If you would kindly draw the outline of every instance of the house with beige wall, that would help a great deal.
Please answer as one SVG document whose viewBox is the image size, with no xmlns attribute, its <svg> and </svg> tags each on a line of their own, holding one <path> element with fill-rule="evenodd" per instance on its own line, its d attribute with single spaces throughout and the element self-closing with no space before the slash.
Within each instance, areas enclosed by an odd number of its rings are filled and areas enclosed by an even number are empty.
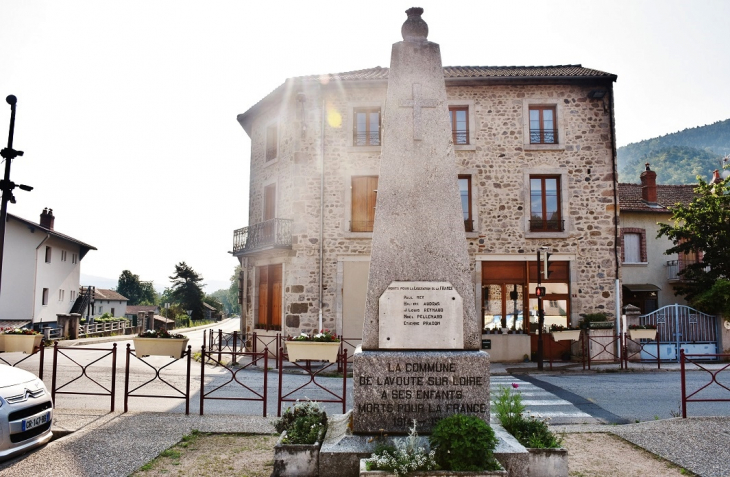
<svg viewBox="0 0 730 477">
<path fill-rule="evenodd" d="M 2 288 L 0 292 L 0 326 L 24 326 L 31 325 L 37 329 L 48 324 L 55 325 L 58 314 L 67 314 L 78 297 L 81 261 L 88 252 L 97 248 L 55 230 L 55 219 L 52 209 L 44 209 L 39 224 L 8 213 L 6 228 Z"/>
<path fill-rule="evenodd" d="M 647 162 L 646 169 L 639 177 L 640 183 L 619 183 L 619 197 L 621 220 L 621 248 L 623 307 L 630 304 L 639 308 L 642 314 L 649 313 L 664 306 L 674 304 L 687 305 L 682 296 L 675 296 L 675 286 L 681 279 L 679 273 L 687 265 L 701 259 L 701 253 L 689 255 L 669 254 L 664 253 L 674 245 L 667 237 L 657 238 L 660 223 L 670 223 L 672 214 L 669 207 L 679 203 L 688 205 L 694 197 L 694 185 L 656 185 L 656 174 Z"/>
<path fill-rule="evenodd" d="M 617 190 L 612 85 L 617 76 L 578 65 L 538 67 L 443 67 L 448 103 L 439 106 L 451 120 L 459 183 L 478 314 L 484 328 L 502 322 L 520 327 L 526 318 L 536 320 L 537 250 L 550 252 L 550 277 L 544 280 L 552 322 L 577 323 L 582 313 L 604 312 L 613 317 L 620 303 L 619 286 Z M 389 69 L 379 67 L 351 72 L 290 78 L 237 118 L 251 140 L 248 226 L 234 231 L 233 254 L 242 262 L 242 331 L 259 329 L 280 330 L 286 335 L 315 331 L 321 325 L 354 340 L 361 337 L 373 222 L 377 209 L 377 185 L 381 144 L 388 139 L 388 118 L 382 118 Z"/>
</svg>

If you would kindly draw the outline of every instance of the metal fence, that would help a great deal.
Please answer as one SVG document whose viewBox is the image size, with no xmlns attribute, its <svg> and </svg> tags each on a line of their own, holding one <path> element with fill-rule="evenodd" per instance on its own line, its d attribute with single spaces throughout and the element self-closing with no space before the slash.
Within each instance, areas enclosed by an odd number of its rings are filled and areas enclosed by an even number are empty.
<svg viewBox="0 0 730 477">
<path fill-rule="evenodd" d="M 687 402 L 730 402 L 730 396 L 725 392 L 730 392 L 730 387 L 718 380 L 718 375 L 723 372 L 730 370 L 730 362 L 718 369 L 714 370 L 709 369 L 697 361 L 700 360 L 706 360 L 708 355 L 699 355 L 685 354 L 684 350 L 680 350 L 681 376 L 682 414 L 683 419 L 687 417 Z M 693 364 L 696 368 L 709 374 L 709 381 L 705 384 L 692 392 L 688 392 L 686 380 L 686 368 L 687 364 Z M 706 391 L 717 390 L 722 391 L 726 398 L 705 397 L 705 393 L 701 392 Z M 726 354 L 718 354 L 713 357 L 719 360 L 730 360 L 730 355 Z"/>
<path fill-rule="evenodd" d="M 52 398 L 55 403 L 57 394 L 100 396 L 106 396 L 110 398 L 110 412 L 114 411 L 115 388 L 116 380 L 116 366 L 117 344 L 113 344 L 112 350 L 105 348 L 90 348 L 86 347 L 72 348 L 58 348 L 58 342 L 54 342 L 52 377 Z M 111 382 L 110 387 L 105 386 L 90 376 L 87 372 L 89 367 L 111 356 L 111 368 L 110 372 Z M 57 368 L 59 357 L 64 357 L 79 367 L 82 373 L 73 379 L 59 386 L 57 380 Z M 104 392 L 60 391 L 85 377 Z M 100 351 L 105 353 L 102 356 L 85 365 L 81 364 L 69 355 L 78 353 L 82 355 L 93 351 Z"/>
</svg>

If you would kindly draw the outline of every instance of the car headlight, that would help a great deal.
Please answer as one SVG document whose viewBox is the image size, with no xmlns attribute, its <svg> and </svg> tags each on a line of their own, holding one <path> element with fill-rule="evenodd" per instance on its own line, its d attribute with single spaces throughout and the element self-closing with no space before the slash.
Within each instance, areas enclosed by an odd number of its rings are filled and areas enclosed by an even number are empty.
<svg viewBox="0 0 730 477">
<path fill-rule="evenodd" d="M 3 406 L 5 401 L 4 401 L 2 397 L 0 397 L 0 409 Z"/>
</svg>

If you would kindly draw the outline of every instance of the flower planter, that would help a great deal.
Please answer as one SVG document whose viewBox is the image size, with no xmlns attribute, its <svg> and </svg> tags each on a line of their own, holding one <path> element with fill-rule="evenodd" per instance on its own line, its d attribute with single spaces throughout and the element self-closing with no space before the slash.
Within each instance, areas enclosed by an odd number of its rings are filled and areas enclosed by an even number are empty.
<svg viewBox="0 0 730 477">
<path fill-rule="evenodd" d="M 568 330 L 564 331 L 554 331 L 550 333 L 555 341 L 570 340 L 579 340 L 581 331 L 579 330 Z"/>
<path fill-rule="evenodd" d="M 316 360 L 332 362 L 336 362 L 340 346 L 340 342 L 326 342 L 304 341 L 286 341 L 288 359 L 291 363 L 300 360 Z"/>
<path fill-rule="evenodd" d="M 187 345 L 189 338 L 145 338 L 133 337 L 135 354 L 139 357 L 146 356 L 168 356 L 177 359 L 182 358 L 186 350 Z"/>
<path fill-rule="evenodd" d="M 528 477 L 568 477 L 568 451 L 564 448 L 548 448 L 527 448 L 529 453 L 528 462 Z"/>
<path fill-rule="evenodd" d="M 40 346 L 43 336 L 40 334 L 31 335 L 17 334 L 4 334 L 3 339 L 4 343 L 3 347 L 5 352 L 21 352 L 29 354 L 32 354 L 35 348 Z"/>
<path fill-rule="evenodd" d="M 461 477 L 503 476 L 507 476 L 508 474 L 506 470 L 485 471 L 461 471 L 439 470 L 433 470 L 429 471 L 416 471 L 407 473 L 409 477 L 444 477 L 448 476 Z M 359 477 L 395 477 L 395 473 L 379 470 L 367 471 L 365 465 L 365 459 L 361 459 Z"/>
<path fill-rule="evenodd" d="M 4 340 L 5 334 L 1 333 L 0 334 L 0 352 L 4 352 L 5 350 Z"/>
<path fill-rule="evenodd" d="M 644 339 L 655 340 L 657 332 L 657 329 L 630 329 L 629 332 L 631 339 L 634 340 Z"/>
<path fill-rule="evenodd" d="M 306 477 L 317 477 L 319 474 L 319 454 L 321 443 L 309 444 L 283 444 L 282 441 L 286 435 L 286 430 L 281 435 L 274 449 L 274 466 L 273 475 L 283 477 L 295 476 Z"/>
</svg>

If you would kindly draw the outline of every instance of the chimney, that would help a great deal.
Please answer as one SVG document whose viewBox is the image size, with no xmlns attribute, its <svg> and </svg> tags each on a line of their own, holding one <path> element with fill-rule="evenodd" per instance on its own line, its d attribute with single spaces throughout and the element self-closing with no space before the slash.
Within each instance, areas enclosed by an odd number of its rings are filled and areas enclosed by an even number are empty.
<svg viewBox="0 0 730 477">
<path fill-rule="evenodd" d="M 657 201 L 656 178 L 656 173 L 650 170 L 650 164 L 647 162 L 645 165 L 646 169 L 640 176 L 642 188 L 642 200 L 647 203 L 655 204 Z"/>
<path fill-rule="evenodd" d="M 41 226 L 50 230 L 54 230 L 54 222 L 55 218 L 53 215 L 52 209 L 45 208 L 41 214 L 40 219 L 40 224 Z"/>
<path fill-rule="evenodd" d="M 713 177 L 711 183 L 713 184 L 717 184 L 722 182 L 722 179 L 720 175 L 719 170 L 715 169 L 713 173 Z"/>
</svg>

